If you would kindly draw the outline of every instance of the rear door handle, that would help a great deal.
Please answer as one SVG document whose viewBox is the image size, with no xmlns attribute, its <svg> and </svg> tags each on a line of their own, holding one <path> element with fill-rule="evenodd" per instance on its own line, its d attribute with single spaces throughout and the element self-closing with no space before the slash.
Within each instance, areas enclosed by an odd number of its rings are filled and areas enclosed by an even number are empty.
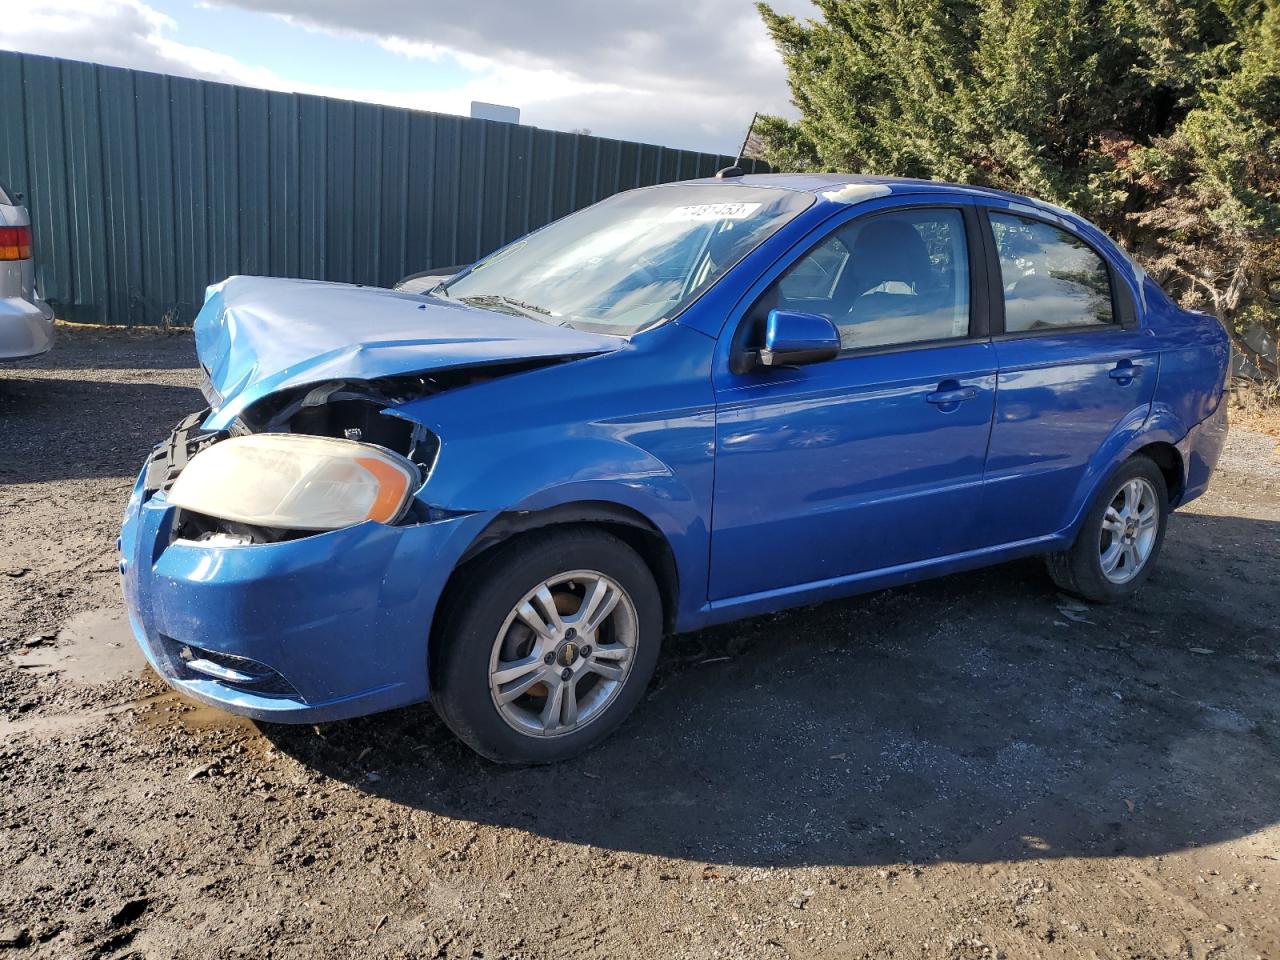
<svg viewBox="0 0 1280 960">
<path fill-rule="evenodd" d="M 1126 385 L 1142 373 L 1142 365 L 1135 364 L 1128 360 L 1121 360 L 1113 369 L 1108 372 L 1108 376 L 1112 379 L 1117 381 L 1121 386 Z"/>
<path fill-rule="evenodd" d="M 925 396 L 926 401 L 932 404 L 941 406 L 952 405 L 974 398 L 977 394 L 976 388 L 969 387 L 952 389 L 940 390 Z"/>
</svg>

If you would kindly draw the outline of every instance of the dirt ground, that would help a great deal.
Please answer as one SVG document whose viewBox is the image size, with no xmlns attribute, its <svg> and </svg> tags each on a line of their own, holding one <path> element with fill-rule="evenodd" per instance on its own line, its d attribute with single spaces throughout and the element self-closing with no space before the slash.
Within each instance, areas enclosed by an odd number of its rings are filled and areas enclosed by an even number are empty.
<svg viewBox="0 0 1280 960">
<path fill-rule="evenodd" d="M 131 479 L 150 445 L 199 403 L 190 338 L 69 332 L 47 359 L 0 370 L 0 955 L 63 957 L 833 958 L 1162 957 L 1280 958 L 1280 460 L 1274 439 L 1237 429 L 1209 495 L 1174 516 L 1157 573 L 1132 605 L 1091 609 L 1062 598 L 1033 560 L 670 639 L 648 699 L 618 735 L 579 761 L 537 769 L 493 767 L 458 746 L 427 706 L 317 728 L 256 725 L 181 701 L 142 666 L 121 619 L 113 543 Z"/>
</svg>

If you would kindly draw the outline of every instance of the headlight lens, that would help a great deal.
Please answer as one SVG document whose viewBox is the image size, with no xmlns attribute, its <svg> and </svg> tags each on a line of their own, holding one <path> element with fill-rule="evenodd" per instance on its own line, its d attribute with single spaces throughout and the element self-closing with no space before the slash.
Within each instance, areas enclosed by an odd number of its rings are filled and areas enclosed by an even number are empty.
<svg viewBox="0 0 1280 960">
<path fill-rule="evenodd" d="M 167 500 L 177 506 L 213 517 L 265 527 L 305 530 L 332 530 L 371 520 L 389 524 L 401 516 L 421 477 L 412 463 L 382 448 L 350 440 L 291 434 L 259 434 L 230 438 L 209 447 L 194 456 L 171 487 Z"/>
</svg>

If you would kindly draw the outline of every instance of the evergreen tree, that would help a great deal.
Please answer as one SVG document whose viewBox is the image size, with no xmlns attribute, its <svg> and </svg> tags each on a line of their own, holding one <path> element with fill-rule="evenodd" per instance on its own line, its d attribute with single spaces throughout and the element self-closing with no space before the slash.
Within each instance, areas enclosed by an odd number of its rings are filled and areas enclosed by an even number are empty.
<svg viewBox="0 0 1280 960">
<path fill-rule="evenodd" d="M 836 0 L 816 0 L 819 18 L 803 21 L 758 7 L 784 59 L 799 120 L 762 117 L 756 128 L 768 159 L 777 169 L 846 171 L 931 178 L 994 186 L 1064 205 L 1106 228 L 1187 306 L 1209 310 L 1238 331 L 1259 324 L 1274 333 L 1280 329 L 1280 0 Z"/>
</svg>

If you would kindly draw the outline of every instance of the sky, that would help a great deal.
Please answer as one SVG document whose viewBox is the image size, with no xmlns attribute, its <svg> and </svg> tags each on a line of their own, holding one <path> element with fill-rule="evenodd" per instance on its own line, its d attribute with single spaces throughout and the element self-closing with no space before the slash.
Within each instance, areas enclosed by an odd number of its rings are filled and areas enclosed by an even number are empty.
<svg viewBox="0 0 1280 960">
<path fill-rule="evenodd" d="M 718 153 L 736 154 L 754 111 L 794 116 L 780 59 L 751 0 L 456 0 L 38 0 L 25 0 L 0 17 L 0 48 L 274 89 L 318 94 L 465 115 L 473 99 L 519 107 L 522 123 L 558 130 L 588 130 L 598 135 Z M 809 0 L 776 0 L 774 9 L 803 16 L 814 15 Z"/>
</svg>

